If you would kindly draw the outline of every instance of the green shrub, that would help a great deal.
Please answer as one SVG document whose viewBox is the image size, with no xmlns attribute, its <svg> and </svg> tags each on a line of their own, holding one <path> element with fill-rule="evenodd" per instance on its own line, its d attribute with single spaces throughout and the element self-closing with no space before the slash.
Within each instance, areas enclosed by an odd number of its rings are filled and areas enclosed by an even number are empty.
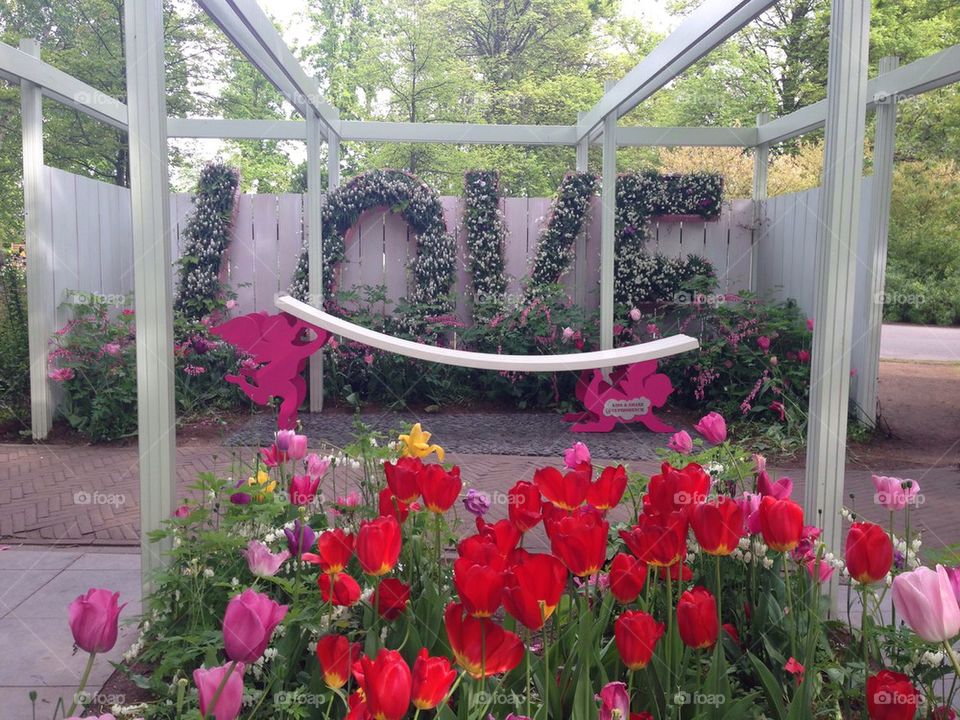
<svg viewBox="0 0 960 720">
<path fill-rule="evenodd" d="M 23 258 L 19 255 L 0 250 L 0 347 L 4 348 L 0 356 L 0 421 L 12 418 L 26 421 L 30 407 L 29 380 L 28 322 L 27 316 L 26 293 Z"/>
</svg>

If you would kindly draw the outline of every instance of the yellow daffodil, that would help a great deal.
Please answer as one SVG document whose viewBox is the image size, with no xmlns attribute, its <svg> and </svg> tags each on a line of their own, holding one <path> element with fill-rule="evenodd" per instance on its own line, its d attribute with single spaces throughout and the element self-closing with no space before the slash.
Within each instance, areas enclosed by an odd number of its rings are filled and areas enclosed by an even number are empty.
<svg viewBox="0 0 960 720">
<path fill-rule="evenodd" d="M 248 478 L 247 485 L 256 487 L 260 492 L 253 496 L 256 501 L 260 502 L 264 500 L 267 493 L 273 493 L 276 486 L 276 481 L 272 480 L 268 472 L 264 470 L 259 470 L 255 477 Z"/>
<path fill-rule="evenodd" d="M 420 423 L 415 423 L 408 434 L 403 434 L 399 435 L 399 440 L 402 444 L 402 456 L 424 458 L 435 452 L 439 460 L 443 462 L 445 453 L 443 448 L 435 444 L 429 444 L 431 433 L 422 430 Z"/>
</svg>

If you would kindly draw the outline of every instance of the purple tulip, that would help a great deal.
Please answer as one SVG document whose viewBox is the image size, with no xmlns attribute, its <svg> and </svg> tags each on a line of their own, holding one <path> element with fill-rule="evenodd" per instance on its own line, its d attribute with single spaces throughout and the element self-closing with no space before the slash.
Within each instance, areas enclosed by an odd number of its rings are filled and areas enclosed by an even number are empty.
<svg viewBox="0 0 960 720">
<path fill-rule="evenodd" d="M 244 667 L 243 663 L 238 663 L 231 673 L 229 664 L 207 669 L 199 668 L 194 671 L 193 676 L 194 682 L 198 689 L 200 710 L 202 716 L 214 720 L 235 720 L 239 715 L 241 709 L 243 694 L 243 677 Z M 210 706 L 217 691 L 223 681 L 224 676 L 230 672 L 214 708 Z"/>
<path fill-rule="evenodd" d="M 284 532 L 287 538 L 287 544 L 289 552 L 293 557 L 298 558 L 306 551 L 310 549 L 316 540 L 316 533 L 307 525 L 297 518 L 292 528 L 284 528 Z"/>
<path fill-rule="evenodd" d="M 116 643 L 118 632 L 118 619 L 120 612 L 126 604 L 118 606 L 119 594 L 108 590 L 90 588 L 85 595 L 78 596 L 70 605 L 68 611 L 70 628 L 77 646 L 89 653 L 101 653 L 110 651 Z"/>
<path fill-rule="evenodd" d="M 488 496 L 484 493 L 473 488 L 467 491 L 466 497 L 462 501 L 466 510 L 478 518 L 483 516 L 490 508 L 491 502 Z"/>
<path fill-rule="evenodd" d="M 303 459 L 306 455 L 308 438 L 304 435 L 298 435 L 292 430 L 281 430 L 276 433 L 276 438 L 275 443 L 278 450 L 292 460 L 298 460 Z"/>
<path fill-rule="evenodd" d="M 231 599 L 224 614 L 223 625 L 224 646 L 227 656 L 232 660 L 247 663 L 254 663 L 261 657 L 269 642 L 275 628 L 286 615 L 288 607 L 277 603 L 267 596 L 251 589 L 247 590 Z"/>
</svg>

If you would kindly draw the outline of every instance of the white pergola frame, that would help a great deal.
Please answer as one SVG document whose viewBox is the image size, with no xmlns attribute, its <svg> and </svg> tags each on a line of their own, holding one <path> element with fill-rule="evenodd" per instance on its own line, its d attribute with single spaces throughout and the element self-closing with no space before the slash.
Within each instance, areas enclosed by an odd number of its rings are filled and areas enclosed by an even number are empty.
<svg viewBox="0 0 960 720">
<path fill-rule="evenodd" d="M 256 0 L 197 0 L 214 21 L 305 120 L 247 120 L 167 118 L 165 107 L 161 0 L 126 3 L 126 54 L 129 100 L 127 106 L 40 60 L 38 44 L 26 39 L 18 50 L 0 43 L 0 76 L 22 86 L 28 303 L 31 310 L 47 302 L 42 289 L 52 261 L 49 237 L 40 223 L 40 172 L 43 160 L 41 100 L 43 95 L 130 134 L 138 375 L 138 411 L 143 569 L 145 577 L 163 560 L 146 536 L 170 516 L 175 482 L 175 450 L 172 363 L 172 285 L 169 231 L 167 157 L 169 137 L 305 140 L 308 152 L 306 211 L 311 229 L 321 229 L 320 146 L 327 142 L 329 188 L 339 185 L 340 143 L 346 141 L 565 146 L 576 149 L 576 168 L 586 170 L 589 145 L 602 145 L 604 178 L 616 175 L 616 148 L 630 146 L 727 146 L 755 149 L 754 201 L 760 205 L 766 198 L 767 161 L 770 145 L 826 126 L 826 139 L 817 306 L 807 465 L 806 513 L 824 524 L 826 543 L 839 548 L 850 362 L 857 218 L 859 214 L 864 122 L 868 109 L 878 109 L 874 198 L 875 218 L 870 227 L 872 287 L 883 287 L 896 100 L 960 81 L 960 45 L 901 67 L 886 59 L 877 78 L 866 80 L 870 0 L 833 0 L 827 99 L 781 118 L 758 117 L 756 127 L 619 127 L 616 121 L 770 7 L 776 0 L 706 0 L 622 79 L 606 88 L 603 97 L 571 126 L 345 121 L 323 98 L 317 83 L 300 65 Z M 30 312 L 32 428 L 35 439 L 45 438 L 54 410 L 47 375 L 45 314 Z M 612 347 L 615 192 L 612 183 L 604 183 L 601 241 L 601 351 Z M 309 233 L 311 302 L 319 306 L 322 233 Z M 311 409 L 319 409 L 322 399 L 319 359 L 311 368 Z M 866 342 L 878 349 L 881 314 L 874 302 Z M 875 397 L 876 364 L 857 389 L 858 399 Z"/>
</svg>

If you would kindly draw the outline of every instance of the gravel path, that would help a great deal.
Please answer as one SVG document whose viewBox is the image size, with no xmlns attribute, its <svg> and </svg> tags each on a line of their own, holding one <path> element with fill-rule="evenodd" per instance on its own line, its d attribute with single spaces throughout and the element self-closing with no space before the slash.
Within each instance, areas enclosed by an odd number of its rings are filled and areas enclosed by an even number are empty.
<svg viewBox="0 0 960 720">
<path fill-rule="evenodd" d="M 560 414 L 549 412 L 451 412 L 425 414 L 412 411 L 364 410 L 361 417 L 364 423 L 391 437 L 418 421 L 433 434 L 432 440 L 452 452 L 500 455 L 515 455 L 555 457 L 578 439 L 588 444 L 594 457 L 627 460 L 656 460 L 656 448 L 665 446 L 669 436 L 650 432 L 641 425 L 619 426 L 611 433 L 572 433 Z M 300 413 L 303 431 L 313 443 L 323 440 L 340 447 L 352 440 L 355 415 L 334 409 L 320 414 Z M 228 444 L 239 445 L 267 444 L 272 440 L 275 429 L 274 415 L 265 413 L 255 416 L 228 439 Z"/>
</svg>

